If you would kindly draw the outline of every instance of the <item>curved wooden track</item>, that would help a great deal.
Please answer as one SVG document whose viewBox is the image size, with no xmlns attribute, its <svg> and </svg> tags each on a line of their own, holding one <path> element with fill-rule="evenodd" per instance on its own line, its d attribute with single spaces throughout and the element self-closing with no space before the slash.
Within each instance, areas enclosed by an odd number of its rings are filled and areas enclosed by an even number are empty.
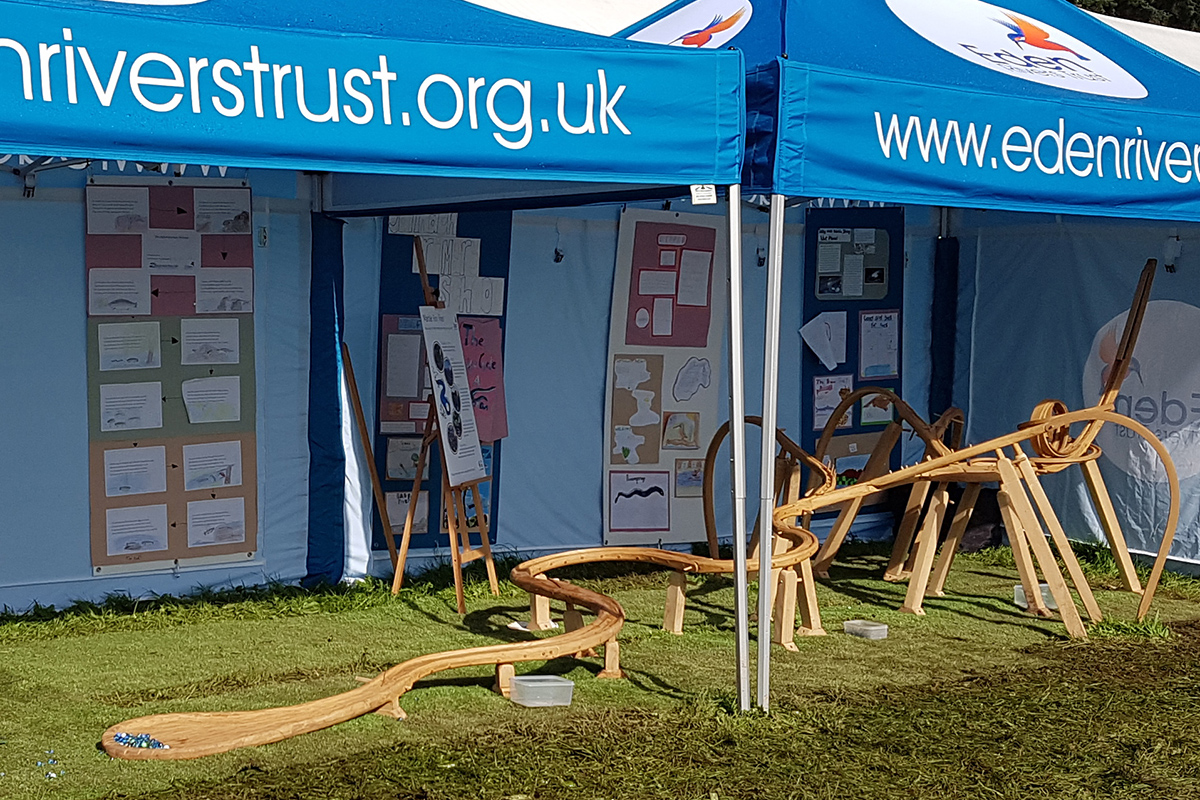
<svg viewBox="0 0 1200 800">
<path fill-rule="evenodd" d="M 1045 414 L 1025 424 L 1017 431 L 976 445 L 939 455 L 880 477 L 835 490 L 811 494 L 777 508 L 774 515 L 776 530 L 793 535 L 808 532 L 803 523 L 813 512 L 916 481 L 986 482 L 995 480 L 997 458 L 1005 458 L 1004 451 L 1008 447 L 1020 458 L 1026 458 L 1020 446 L 1026 442 L 1045 447 L 1047 441 L 1054 441 L 1056 449 L 1054 456 L 1069 465 L 1072 458 L 1090 457 L 1094 439 L 1100 425 L 1112 423 L 1132 431 L 1142 438 L 1158 456 L 1162 464 L 1170 494 L 1170 505 L 1159 550 L 1139 604 L 1137 618 L 1140 622 L 1148 612 L 1170 551 L 1180 514 L 1180 489 L 1177 473 L 1169 453 L 1154 433 L 1137 421 L 1101 406 L 1068 413 Z M 1078 437 L 1070 436 L 1070 426 L 1079 424 L 1085 427 Z"/>
<path fill-rule="evenodd" d="M 495 645 L 419 656 L 392 667 L 370 681 L 348 692 L 298 705 L 239 712 L 173 713 L 130 719 L 107 730 L 101 739 L 105 752 L 114 757 L 137 760 L 171 760 L 190 759 L 278 741 L 329 727 L 386 707 L 427 676 L 447 670 L 471 666 L 547 660 L 576 654 L 614 640 L 625 620 L 624 610 L 615 599 L 562 580 L 544 577 L 545 572 L 569 566 L 605 562 L 632 562 L 653 564 L 686 573 L 699 574 L 732 573 L 734 562 L 648 548 L 617 547 L 584 549 L 529 560 L 517 566 L 510 575 L 514 583 L 529 592 L 588 609 L 596 615 L 592 623 L 566 634 L 519 643 Z M 811 557 L 817 551 L 817 538 L 807 531 L 782 533 L 790 546 L 774 556 L 773 567 L 787 569 Z M 117 743 L 116 734 L 145 734 L 169 746 L 169 750 L 130 747 Z M 751 573 L 759 569 L 755 559 L 746 566 Z"/>
</svg>

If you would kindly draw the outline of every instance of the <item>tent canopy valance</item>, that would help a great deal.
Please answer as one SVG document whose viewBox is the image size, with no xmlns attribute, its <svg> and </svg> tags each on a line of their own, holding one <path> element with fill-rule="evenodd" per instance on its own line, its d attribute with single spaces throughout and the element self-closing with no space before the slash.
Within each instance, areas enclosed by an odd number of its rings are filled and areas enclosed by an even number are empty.
<svg viewBox="0 0 1200 800">
<path fill-rule="evenodd" d="M 756 67 L 753 53 L 748 61 L 759 83 L 778 81 L 777 126 L 768 186 L 785 195 L 843 197 L 938 205 L 1185 220 L 1200 219 L 1200 74 L 1142 45 L 1062 0 L 1009 0 L 1002 6 L 975 0 L 849 0 L 835 5 L 804 1 L 785 4 L 783 59 Z"/>
<path fill-rule="evenodd" d="M 4 0 L 0 26 L 0 148 L 10 152 L 333 171 L 649 184 L 736 183 L 741 164 L 743 66 L 738 51 L 690 53 L 537 25 L 454 0 L 384 5 L 363 2 L 251 4 L 227 0 L 55 0 Z"/>
</svg>

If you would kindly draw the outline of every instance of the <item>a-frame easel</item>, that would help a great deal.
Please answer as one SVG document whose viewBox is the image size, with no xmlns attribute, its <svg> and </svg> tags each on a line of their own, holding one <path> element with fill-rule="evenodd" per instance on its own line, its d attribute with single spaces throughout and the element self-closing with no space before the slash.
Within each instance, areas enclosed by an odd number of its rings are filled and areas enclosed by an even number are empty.
<svg viewBox="0 0 1200 800">
<path fill-rule="evenodd" d="M 477 560 L 484 560 L 492 595 L 499 595 L 498 579 L 489 541 L 489 528 L 479 485 L 492 479 L 487 477 L 452 486 L 444 457 L 441 462 L 442 508 L 446 517 L 458 613 L 464 614 L 466 610 L 462 570 L 464 564 Z M 399 548 L 395 541 L 395 532 L 388 514 L 385 497 L 373 456 L 373 450 L 347 348 L 343 342 L 343 356 L 360 435 L 367 457 L 375 501 L 385 530 L 385 539 L 394 570 L 392 590 L 396 594 L 402 586 L 406 561 L 414 525 L 419 496 L 422 490 L 422 478 L 431 448 L 439 445 L 440 437 L 433 395 L 429 397 L 429 410 Z M 415 251 L 426 305 L 445 308 L 430 285 L 421 238 L 414 238 Z M 467 514 L 467 495 L 469 491 L 476 511 L 473 520 Z M 471 534 L 479 535 L 480 544 L 472 547 Z M 429 525 L 436 525 L 438 520 L 431 518 Z"/>
</svg>

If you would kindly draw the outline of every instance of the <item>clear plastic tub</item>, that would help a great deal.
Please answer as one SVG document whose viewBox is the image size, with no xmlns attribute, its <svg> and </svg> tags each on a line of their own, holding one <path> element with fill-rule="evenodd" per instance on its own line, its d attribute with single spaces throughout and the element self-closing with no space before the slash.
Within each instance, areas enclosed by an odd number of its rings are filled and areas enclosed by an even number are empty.
<svg viewBox="0 0 1200 800">
<path fill-rule="evenodd" d="M 843 623 L 843 629 L 845 633 L 856 637 L 875 640 L 886 639 L 888 631 L 887 624 L 872 621 L 862 620 L 848 620 Z"/>
<path fill-rule="evenodd" d="M 1047 583 L 1041 583 L 1040 588 L 1044 604 L 1049 609 L 1053 611 L 1059 610 Z M 1024 588 L 1020 583 L 1014 586 L 1014 604 L 1023 609 L 1028 609 L 1029 606 Z"/>
<path fill-rule="evenodd" d="M 557 676 L 533 675 L 525 675 L 512 677 L 510 698 L 512 702 L 525 707 L 569 706 L 572 700 L 574 683 L 570 680 Z"/>
</svg>

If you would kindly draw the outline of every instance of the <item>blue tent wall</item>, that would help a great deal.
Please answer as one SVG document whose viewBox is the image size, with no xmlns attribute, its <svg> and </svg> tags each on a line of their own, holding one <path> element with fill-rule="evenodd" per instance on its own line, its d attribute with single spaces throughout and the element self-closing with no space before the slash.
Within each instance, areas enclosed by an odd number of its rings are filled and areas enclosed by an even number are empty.
<svg viewBox="0 0 1200 800">
<path fill-rule="evenodd" d="M 0 49 L 0 112 L 9 123 L 0 134 L 0 151 L 127 160 L 212 163 L 310 170 L 353 169 L 426 176 L 551 179 L 600 183 L 656 191 L 663 185 L 736 182 L 742 162 L 742 55 L 729 51 L 695 54 L 547 29 L 451 0 L 432 0 L 418 5 L 302 2 L 267 5 L 215 0 L 193 5 L 128 8 L 95 0 L 1 0 L 7 46 Z M 305 360 L 300 373 L 293 358 L 259 390 L 260 407 L 260 498 L 265 514 L 286 530 L 264 533 L 265 548 L 279 546 L 285 557 L 279 572 L 270 572 L 274 557 L 247 570 L 207 570 L 200 579 L 220 584 L 239 579 L 337 579 L 344 554 L 344 516 L 333 510 L 345 485 L 329 480 L 337 465 L 338 369 L 329 356 L 342 315 L 337 238 L 305 213 L 279 222 L 285 238 L 269 247 L 268 266 L 255 280 L 261 294 L 278 278 L 280 307 L 263 304 L 258 342 Z M 373 123 L 349 124 L 346 105 L 327 124 L 315 120 L 299 106 L 332 93 L 323 82 L 328 67 L 349 82 L 351 67 L 373 69 L 363 54 L 391 55 L 395 97 L 407 101 L 390 127 L 383 121 L 382 96 Z M 128 587 L 130 591 L 186 591 L 194 585 L 152 576 L 104 582 L 63 582 L 64 572 L 52 570 L 32 587 L 3 594 L 6 578 L 0 569 L 0 602 L 55 601 Z M 244 107 L 225 116 L 190 71 L 180 87 L 171 74 L 192 55 L 229 59 L 225 74 L 242 78 Z M 261 114 L 255 113 L 249 71 L 261 56 L 295 70 L 307 66 L 310 92 L 282 96 L 282 120 L 268 80 Z M 581 116 L 592 91 L 594 133 L 567 134 L 556 105 L 558 81 L 577 90 Z M 86 48 L 101 65 L 114 64 L 116 93 L 112 98 L 63 63 Z M 515 78 L 464 102 L 459 116 L 451 83 L 464 87 L 477 72 Z M 47 42 L 64 45 L 43 86 L 41 70 L 25 70 L 19 56 Z M 31 258 L 21 275 L 3 275 L 20 292 L 44 292 L 50 285 L 37 280 L 38 260 Z M 152 81 L 137 85 L 129 73 L 146 41 L 162 53 L 146 55 Z M 521 132 L 502 127 L 527 109 L 531 144 L 514 146 Z M 289 448 L 310 433 L 312 459 Z M 421 109 L 418 86 L 425 77 L 432 89 Z M 524 76 L 533 86 L 528 109 L 522 108 Z M 35 519 L 21 502 L 16 525 Z M 293 501 L 271 506 L 275 487 Z M 62 270 L 83 257 L 64 250 Z M 314 548 L 306 554 L 295 549 L 311 533 Z M 286 442 L 277 453 L 264 427 Z M 115 61 L 117 51 L 132 53 L 124 69 Z M 317 249 L 316 276 L 309 275 L 311 249 Z M 43 187 L 58 185 L 58 176 L 42 175 Z M 311 345 L 316 353 L 311 377 L 306 359 Z M 286 178 L 295 201 L 296 172 Z M 425 123 L 457 117 L 455 125 Z M 309 509 L 309 475 L 315 480 Z M 319 324 L 309 329 L 310 311 Z"/>
<path fill-rule="evenodd" d="M 260 547 L 254 562 L 105 577 L 92 575 L 89 546 L 88 469 L 85 378 L 87 354 L 82 317 L 86 304 L 84 276 L 84 171 L 63 169 L 41 174 L 35 197 L 24 198 L 17 178 L 0 178 L 0 224 L 5 229 L 6 257 L 0 281 L 0 372 L 17 379 L 0 382 L 0 407 L 5 409 L 0 438 L 13 456 L 0 461 L 0 536 L 6 547 L 0 562 L 0 606 L 23 610 L 34 603 L 63 605 L 77 599 L 100 600 L 107 594 L 184 594 L 200 588 L 299 580 L 305 574 L 308 498 L 307 406 L 309 379 L 309 199 L 299 193 L 296 172 L 251 170 L 248 177 L 255 197 L 255 223 L 269 231 L 270 246 L 255 249 L 257 417 Z M 136 164 L 97 163 L 93 169 L 112 176 L 147 176 Z M 203 177 L 199 167 L 187 166 L 184 178 Z M 9 167 L 19 163 L 17 157 L 0 158 Z M 246 171 L 230 171 L 229 177 L 246 177 Z"/>
<path fill-rule="evenodd" d="M 1118 409 L 1148 424 L 1173 451 L 1180 472 L 1184 506 L 1171 556 L 1178 561 L 1200 563 L 1200 477 L 1195 474 L 1196 448 L 1188 444 L 1196 425 L 1191 394 L 1195 363 L 1190 344 L 1200 329 L 1179 330 L 1167 344 L 1152 332 L 1160 300 L 1174 300 L 1195 306 L 1200 293 L 1200 229 L 1194 224 L 993 212 L 963 211 L 952 214 L 952 230 L 963 239 L 958 338 L 968 365 L 960 368 L 954 399 L 967 410 L 967 438 L 975 443 L 1015 429 L 1043 398 L 1059 398 L 1075 409 L 1095 400 L 1084 395 L 1083 373 L 1097 330 L 1128 308 L 1139 271 L 1147 258 L 1163 258 L 1167 240 L 1179 235 L 1184 249 L 1173 274 L 1159 266 L 1136 357 L 1140 362 L 1123 383 Z M 1113 463 L 1116 441 L 1099 443 L 1111 450 L 1099 460 L 1132 551 L 1156 553 L 1165 512 L 1162 483 L 1132 477 Z M 1046 482 L 1069 534 L 1074 538 L 1100 538 L 1101 532 L 1077 470 L 1070 470 Z M 1169 355 L 1167 370 L 1150 366 L 1165 346 Z M 1138 398 L 1152 396 L 1154 402 L 1137 405 Z M 1172 407 L 1163 415 L 1164 398 Z"/>
<path fill-rule="evenodd" d="M 499 494 L 497 552 L 522 554 L 594 546 L 601 544 L 604 371 L 620 206 L 601 205 L 582 208 L 520 212 L 513 214 L 507 305 L 505 372 L 511 436 L 504 441 L 503 489 Z M 928 328 L 934 246 L 939 216 L 933 208 L 906 208 L 908 258 L 905 315 L 908 320 L 905 374 L 912 377 L 908 398 L 919 407 L 927 402 L 930 338 Z M 800 361 L 799 310 L 802 208 L 788 214 L 781 356 L 780 425 L 792 432 L 799 430 Z M 766 270 L 759 260 L 767 248 L 767 215 L 748 209 L 744 232 L 744 256 L 748 413 L 758 413 L 761 382 L 762 333 Z M 555 385 L 569 387 L 570 400 L 547 407 L 545 375 L 547 355 L 554 360 Z M 722 536 L 729 536 L 728 475 L 720 470 L 716 498 Z M 375 366 L 375 343 L 362 340 L 352 354 L 360 376 Z M 421 571 L 445 552 L 443 536 L 440 550 L 417 550 L 410 560 L 410 571 Z M 864 536 L 887 535 L 891 516 L 876 514 L 857 533 Z M 374 550 L 373 573 L 390 575 L 385 551 Z M 718 214 L 720 207 L 692 207 L 685 201 L 676 201 L 672 209 Z M 748 431 L 752 458 L 760 442 L 753 428 Z M 920 448 L 907 441 L 906 457 L 920 457 Z M 720 369 L 720 393 L 727 395 L 725 368 Z M 756 491 L 757 474 L 752 471 L 749 490 Z M 366 285 L 370 276 L 356 275 L 353 280 Z M 346 321 L 365 329 L 367 319 Z M 562 250 L 562 261 L 555 261 L 555 250 Z M 407 263 L 398 263 L 399 271 L 408 272 Z M 639 204 L 645 208 L 659 208 L 661 204 Z"/>
<path fill-rule="evenodd" d="M 346 461 L 341 434 L 342 420 L 341 395 L 341 344 L 345 313 L 343 297 L 342 221 L 314 213 L 312 217 L 312 289 L 310 297 L 311 353 L 308 438 L 310 448 L 308 550 L 306 584 L 341 581 L 344 559 L 344 481 Z"/>
</svg>

